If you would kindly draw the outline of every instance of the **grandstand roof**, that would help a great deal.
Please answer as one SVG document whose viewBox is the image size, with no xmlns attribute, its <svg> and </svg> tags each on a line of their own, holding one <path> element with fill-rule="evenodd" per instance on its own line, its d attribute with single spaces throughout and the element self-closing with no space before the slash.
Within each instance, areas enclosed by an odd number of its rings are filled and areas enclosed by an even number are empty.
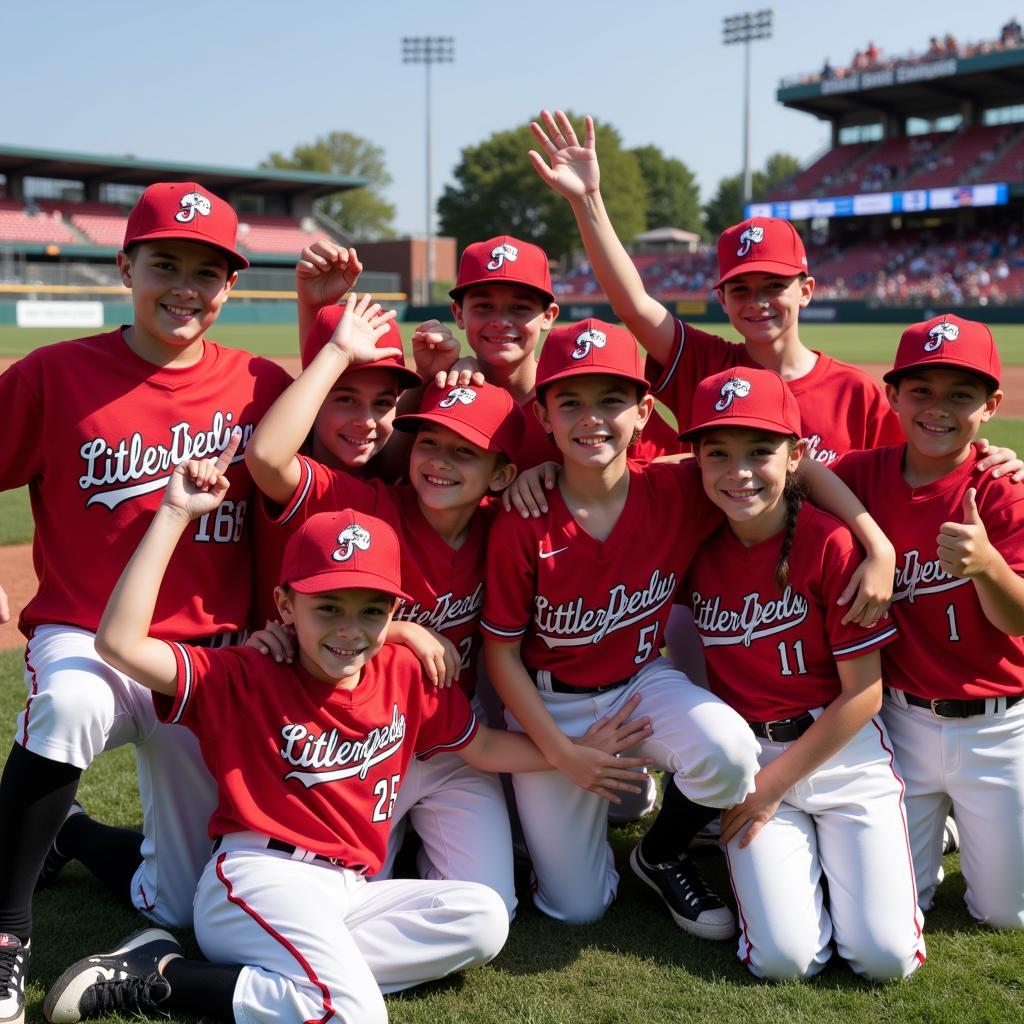
<svg viewBox="0 0 1024 1024">
<path fill-rule="evenodd" d="M 241 168 L 138 158 L 132 155 L 101 155 L 0 145 L 0 173 L 88 182 L 135 184 L 145 186 L 157 180 L 201 180 L 204 185 L 215 192 L 250 191 L 261 194 L 274 193 L 287 196 L 301 194 L 312 198 L 366 185 L 368 180 L 358 177 L 293 170 Z"/>
<path fill-rule="evenodd" d="M 776 97 L 784 106 L 814 114 L 820 118 L 829 120 L 849 114 L 871 112 L 906 115 L 923 114 L 951 108 L 969 99 L 985 107 L 1018 101 L 1024 96 L 1024 49 L 1018 48 L 969 57 L 943 56 L 861 71 L 830 79 L 802 82 L 782 81 Z"/>
</svg>

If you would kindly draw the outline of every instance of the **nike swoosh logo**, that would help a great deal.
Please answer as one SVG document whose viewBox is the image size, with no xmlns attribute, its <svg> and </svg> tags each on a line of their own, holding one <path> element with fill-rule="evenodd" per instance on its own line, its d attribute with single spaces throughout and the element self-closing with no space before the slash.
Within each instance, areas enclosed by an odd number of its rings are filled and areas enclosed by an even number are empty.
<svg viewBox="0 0 1024 1024">
<path fill-rule="evenodd" d="M 567 546 L 562 548 L 549 551 L 538 550 L 539 558 L 544 559 L 549 558 L 561 552 L 568 550 Z"/>
</svg>

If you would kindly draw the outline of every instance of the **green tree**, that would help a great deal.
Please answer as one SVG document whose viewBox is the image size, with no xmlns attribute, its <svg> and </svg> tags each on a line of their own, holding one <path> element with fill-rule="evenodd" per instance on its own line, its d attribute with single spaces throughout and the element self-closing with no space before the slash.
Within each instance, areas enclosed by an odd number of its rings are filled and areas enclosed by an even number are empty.
<svg viewBox="0 0 1024 1024">
<path fill-rule="evenodd" d="M 742 176 L 738 174 L 721 179 L 716 193 L 704 208 L 705 226 L 708 233 L 714 237 L 731 225 L 743 220 Z M 752 192 L 755 199 L 767 196 L 786 180 L 800 170 L 801 166 L 798 159 L 788 154 L 774 153 L 768 157 L 763 168 L 752 173 Z"/>
<path fill-rule="evenodd" d="M 367 140 L 350 132 L 331 132 L 307 144 L 296 146 L 289 157 L 274 151 L 260 166 L 271 168 L 302 170 L 351 176 L 368 179 L 368 186 L 330 194 L 319 201 L 321 209 L 338 223 L 356 240 L 367 240 L 394 237 L 395 207 L 382 196 L 393 180 L 386 167 L 384 149 Z"/>
<path fill-rule="evenodd" d="M 570 205 L 542 182 L 529 165 L 528 150 L 539 148 L 527 124 L 514 129 L 498 132 L 476 145 L 465 148 L 454 171 L 454 184 L 447 185 L 437 205 L 442 233 L 455 236 L 460 250 L 470 242 L 505 233 L 539 244 L 553 258 L 561 257 L 582 246 Z M 602 192 L 610 215 L 620 235 L 629 241 L 646 226 L 646 190 L 637 155 L 622 148 L 620 135 L 613 126 L 596 122 L 601 171 Z M 569 114 L 582 137 L 582 119 Z"/>
<path fill-rule="evenodd" d="M 638 160 L 647 191 L 647 208 L 646 229 L 673 227 L 700 233 L 703 228 L 698 186 L 694 174 L 686 164 L 675 158 L 668 157 L 655 145 L 646 145 L 631 150 Z"/>
</svg>

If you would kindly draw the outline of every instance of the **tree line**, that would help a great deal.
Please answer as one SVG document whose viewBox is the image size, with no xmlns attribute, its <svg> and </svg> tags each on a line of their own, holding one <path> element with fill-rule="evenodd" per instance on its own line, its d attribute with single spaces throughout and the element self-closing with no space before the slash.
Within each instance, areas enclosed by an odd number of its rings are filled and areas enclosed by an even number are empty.
<svg viewBox="0 0 1024 1024">
<path fill-rule="evenodd" d="M 476 145 L 467 146 L 437 204 L 440 233 L 454 236 L 460 249 L 473 239 L 506 233 L 533 240 L 553 256 L 562 257 L 580 247 L 571 208 L 545 186 L 528 165 L 525 153 L 536 144 L 526 124 L 513 129 L 496 132 Z M 615 126 L 595 119 L 600 147 L 602 190 L 611 217 L 622 238 L 632 238 L 643 231 L 663 227 L 682 228 L 712 240 L 726 227 L 743 219 L 741 173 L 722 178 L 713 196 L 702 205 L 694 173 L 682 160 L 668 156 L 653 144 L 626 149 Z M 307 144 L 296 146 L 290 155 L 273 152 L 261 166 L 350 175 L 368 179 L 368 186 L 335 194 L 321 201 L 322 210 L 355 239 L 370 240 L 393 237 L 395 209 L 383 196 L 393 179 L 387 169 L 383 148 L 350 132 L 331 132 Z M 768 194 L 801 168 L 798 160 L 787 153 L 774 153 L 752 174 L 754 198 Z M 575 123 L 583 119 L 569 114 Z"/>
</svg>

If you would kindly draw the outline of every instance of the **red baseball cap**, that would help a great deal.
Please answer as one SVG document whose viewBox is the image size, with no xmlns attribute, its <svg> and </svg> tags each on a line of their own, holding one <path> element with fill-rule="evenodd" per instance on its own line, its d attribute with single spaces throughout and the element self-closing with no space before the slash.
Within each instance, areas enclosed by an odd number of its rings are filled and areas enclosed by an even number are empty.
<svg viewBox="0 0 1024 1024">
<path fill-rule="evenodd" d="M 554 301 L 548 257 L 540 247 L 505 234 L 488 240 L 470 244 L 462 253 L 455 286 L 448 294 L 458 302 L 467 288 L 476 285 L 494 283 L 523 285 L 541 293 L 549 304 Z"/>
<path fill-rule="evenodd" d="M 314 323 L 301 346 L 301 364 L 303 369 L 307 368 L 319 351 L 329 342 L 340 321 L 345 308 L 345 303 L 323 307 L 318 311 Z M 422 382 L 422 377 L 414 371 L 409 369 L 396 357 L 389 357 L 379 360 L 350 367 L 345 373 L 354 373 L 364 370 L 380 368 L 396 371 L 401 389 L 419 386 Z M 402 335 L 396 321 L 388 322 L 388 331 L 377 340 L 377 348 L 398 348 L 404 350 Z"/>
<path fill-rule="evenodd" d="M 643 363 L 639 349 L 633 336 L 623 327 L 609 324 L 595 318 L 589 318 L 571 325 L 552 328 L 542 348 L 537 370 L 536 386 L 540 388 L 558 380 L 576 376 L 599 374 L 624 378 L 638 384 L 646 392 L 650 385 L 643 372 Z"/>
<path fill-rule="evenodd" d="M 129 215 L 122 248 L 127 249 L 132 243 L 157 239 L 179 239 L 209 245 L 223 253 L 234 271 L 249 267 L 249 261 L 237 251 L 237 216 L 230 204 L 194 182 L 162 182 L 148 186 Z"/>
<path fill-rule="evenodd" d="M 282 563 L 282 580 L 300 593 L 311 594 L 334 590 L 367 589 L 382 591 L 408 601 L 409 597 L 401 588 L 401 559 L 398 537 L 387 523 L 375 517 L 347 509 L 316 514 L 307 519 L 287 543 Z"/>
<path fill-rule="evenodd" d="M 719 277 L 715 287 L 720 287 L 727 281 L 741 274 L 757 272 L 790 276 L 808 273 L 808 264 L 804 245 L 799 234 L 789 221 L 765 217 L 754 217 L 726 229 L 719 237 L 717 245 Z"/>
<path fill-rule="evenodd" d="M 693 440 L 701 433 L 716 426 L 745 427 L 798 437 L 802 436 L 800 411 L 795 397 L 780 375 L 773 371 L 761 368 L 738 367 L 720 372 L 704 379 L 695 389 L 691 412 L 691 426 L 679 436 L 683 440 Z"/>
<path fill-rule="evenodd" d="M 912 324 L 902 334 L 892 369 L 882 376 L 886 382 L 895 385 L 906 372 L 914 368 L 935 367 L 960 368 L 983 378 L 996 388 L 1000 386 L 1001 360 L 991 331 L 987 325 L 948 314 L 944 314 L 923 322 Z"/>
<path fill-rule="evenodd" d="M 489 452 L 501 452 L 514 462 L 517 458 L 525 430 L 525 420 L 522 412 L 510 393 L 500 386 L 485 383 L 459 387 L 438 387 L 431 383 L 425 390 L 418 413 L 399 416 L 394 422 L 395 428 L 414 433 L 425 422 L 436 423 L 449 429 L 471 443 Z"/>
</svg>

